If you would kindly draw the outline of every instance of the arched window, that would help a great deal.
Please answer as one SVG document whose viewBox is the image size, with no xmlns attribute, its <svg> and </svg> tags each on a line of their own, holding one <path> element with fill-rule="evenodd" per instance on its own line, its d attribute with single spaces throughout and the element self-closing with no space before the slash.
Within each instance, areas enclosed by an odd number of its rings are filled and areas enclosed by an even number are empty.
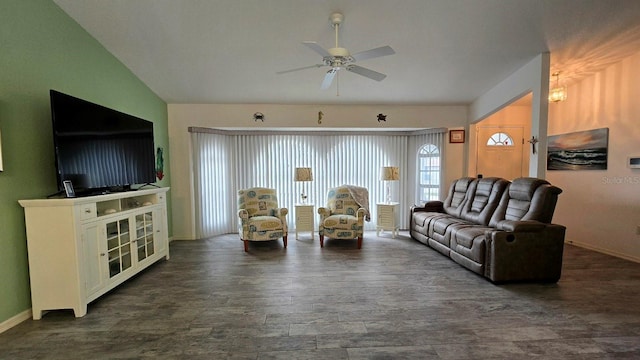
<svg viewBox="0 0 640 360">
<path fill-rule="evenodd" d="M 423 202 L 439 199 L 441 165 L 441 155 L 438 147 L 432 144 L 425 144 L 418 150 L 418 201 Z"/>
<path fill-rule="evenodd" d="M 488 140 L 486 145 L 489 146 L 514 146 L 514 144 L 513 140 L 508 134 L 501 132 L 497 132 L 490 136 Z"/>
</svg>

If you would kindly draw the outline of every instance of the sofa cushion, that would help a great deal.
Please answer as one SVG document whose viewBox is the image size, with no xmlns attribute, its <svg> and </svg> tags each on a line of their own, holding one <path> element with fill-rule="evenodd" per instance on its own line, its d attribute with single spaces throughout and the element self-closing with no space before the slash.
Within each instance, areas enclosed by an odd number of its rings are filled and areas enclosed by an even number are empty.
<svg viewBox="0 0 640 360">
<path fill-rule="evenodd" d="M 418 226 L 423 228 L 426 226 L 428 226 L 428 222 L 432 216 L 439 214 L 440 213 L 426 212 L 415 212 L 413 216 L 413 220 L 414 224 Z"/>
<path fill-rule="evenodd" d="M 484 268 L 486 253 L 486 232 L 492 230 L 492 228 L 483 226 L 473 225 L 475 226 L 460 227 L 456 228 L 452 233 L 450 240 L 450 244 L 451 252 L 450 257 L 456 262 L 470 269 L 475 272 L 482 274 L 484 272 Z"/>
</svg>

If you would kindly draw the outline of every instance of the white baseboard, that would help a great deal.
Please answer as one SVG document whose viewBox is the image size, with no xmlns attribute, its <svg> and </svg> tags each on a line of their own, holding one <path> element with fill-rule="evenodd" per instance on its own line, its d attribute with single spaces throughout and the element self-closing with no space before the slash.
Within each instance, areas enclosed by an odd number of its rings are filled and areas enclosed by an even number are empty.
<svg viewBox="0 0 640 360">
<path fill-rule="evenodd" d="M 617 252 L 602 248 L 588 244 L 577 241 L 567 240 L 566 242 L 572 245 L 602 253 L 616 257 L 635 262 L 640 264 L 640 258 Z"/>
<path fill-rule="evenodd" d="M 26 320 L 30 319 L 32 316 L 32 311 L 33 310 L 29 309 L 12 317 L 1 323 L 0 324 L 0 334 L 8 330 Z"/>
</svg>

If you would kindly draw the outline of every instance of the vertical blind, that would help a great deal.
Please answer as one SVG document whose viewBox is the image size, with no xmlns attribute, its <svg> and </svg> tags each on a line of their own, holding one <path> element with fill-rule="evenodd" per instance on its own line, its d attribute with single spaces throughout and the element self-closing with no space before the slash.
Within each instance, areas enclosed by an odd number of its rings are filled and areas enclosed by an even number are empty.
<svg viewBox="0 0 640 360">
<path fill-rule="evenodd" d="M 328 189 L 345 184 L 361 186 L 368 189 L 371 215 L 371 222 L 365 222 L 365 230 L 374 230 L 377 216 L 375 204 L 386 201 L 385 191 L 386 183 L 380 179 L 381 168 L 385 166 L 396 166 L 400 168 L 400 181 L 391 182 L 392 201 L 400 203 L 400 225 L 408 224 L 408 208 L 416 202 L 416 165 L 418 148 L 426 142 L 442 148 L 443 130 L 427 132 L 411 135 L 405 133 L 363 134 L 354 133 L 340 134 L 321 133 L 312 135 L 293 133 L 246 134 L 190 128 L 192 143 L 197 238 L 203 238 L 237 231 L 238 223 L 236 197 L 238 190 L 253 187 L 265 187 L 277 189 L 279 206 L 289 208 L 288 225 L 291 230 L 295 228 L 295 204 L 300 202 L 303 191 L 308 197 L 307 202 L 316 207 L 325 206 Z M 296 167 L 310 167 L 313 174 L 313 182 L 294 182 L 294 176 Z"/>
</svg>

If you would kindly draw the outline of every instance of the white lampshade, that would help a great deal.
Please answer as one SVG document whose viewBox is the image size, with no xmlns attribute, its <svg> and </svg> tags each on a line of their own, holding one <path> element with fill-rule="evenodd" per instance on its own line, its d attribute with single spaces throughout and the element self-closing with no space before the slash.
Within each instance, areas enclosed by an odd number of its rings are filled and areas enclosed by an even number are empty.
<svg viewBox="0 0 640 360">
<path fill-rule="evenodd" d="M 399 176 L 399 168 L 397 167 L 390 166 L 388 167 L 382 167 L 381 170 L 381 180 L 388 181 L 396 181 L 400 179 Z"/>
<path fill-rule="evenodd" d="M 313 180 L 311 168 L 307 167 L 300 167 L 295 169 L 295 175 L 294 180 L 297 181 L 311 181 Z"/>
</svg>

